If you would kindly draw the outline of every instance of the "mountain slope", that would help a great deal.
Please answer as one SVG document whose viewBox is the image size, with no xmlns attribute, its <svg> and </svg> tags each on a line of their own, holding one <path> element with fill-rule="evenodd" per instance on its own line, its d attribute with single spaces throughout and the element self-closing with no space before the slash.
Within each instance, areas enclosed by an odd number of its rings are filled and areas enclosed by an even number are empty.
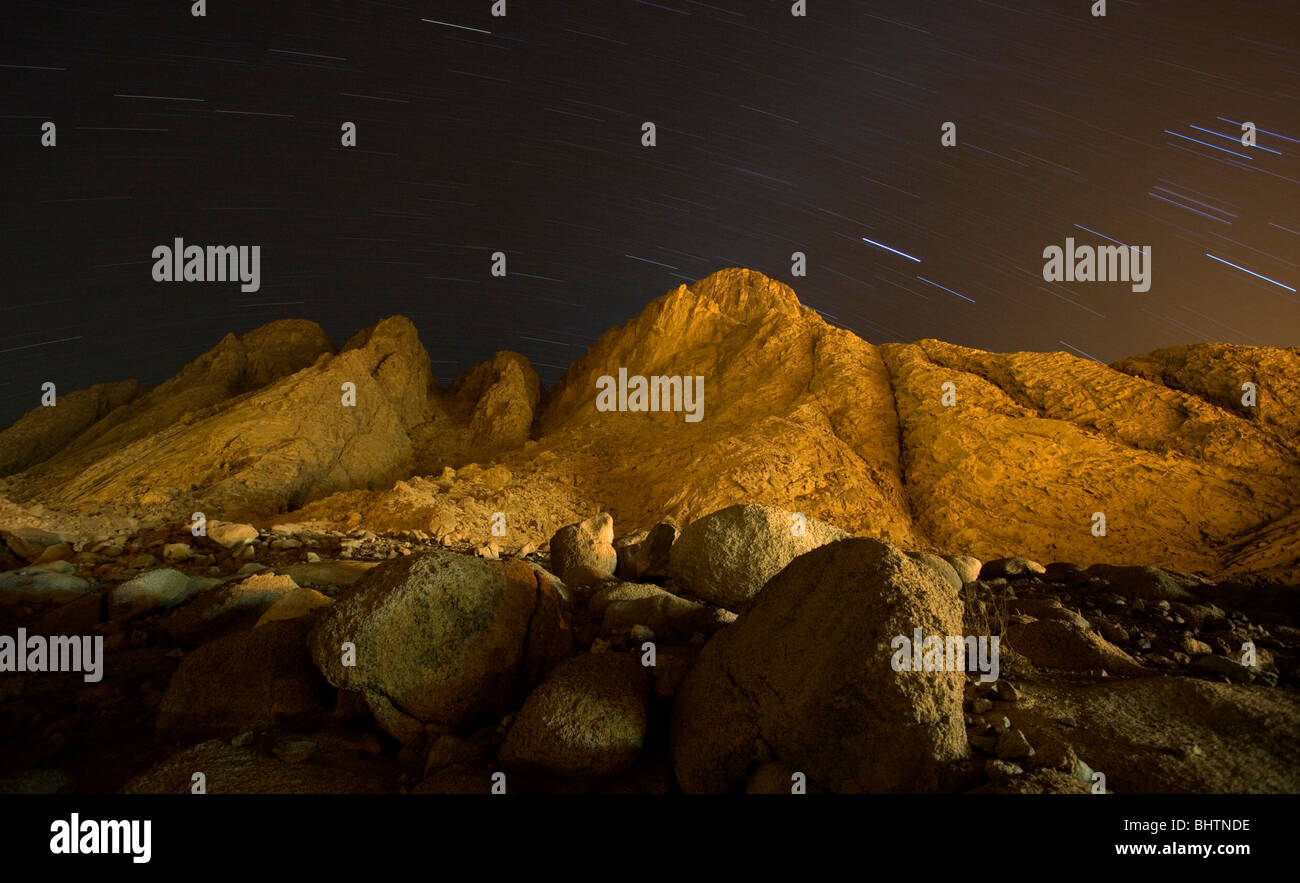
<svg viewBox="0 0 1300 883">
<path fill-rule="evenodd" d="M 164 520 L 185 520 L 197 508 L 213 517 L 332 522 L 372 530 L 422 530 L 448 542 L 488 543 L 495 512 L 507 515 L 506 547 L 545 543 L 556 527 L 601 509 L 612 512 L 621 534 L 668 519 L 682 524 L 733 503 L 768 503 L 907 547 L 996 557 L 1019 553 L 1040 559 L 1153 565 L 1208 574 L 1264 569 L 1282 578 L 1300 577 L 1300 350 L 1203 345 L 1156 351 L 1108 366 L 1062 353 L 987 353 L 932 340 L 874 346 L 803 307 L 790 287 L 752 271 L 729 268 L 655 299 L 638 317 L 605 333 L 545 395 L 525 357 L 503 352 L 439 390 L 413 326 L 398 316 L 365 330 L 335 354 L 313 323 L 279 323 L 223 343 L 165 385 L 141 394 L 123 386 L 124 405 L 98 398 L 49 436 L 57 450 L 7 483 L 10 500 L 75 511 L 124 505 Z M 689 420 L 687 410 L 600 410 L 597 393 L 622 370 L 630 377 L 704 378 L 700 420 Z M 24 439 L 13 462 L 31 461 L 33 414 L 0 436 Z M 1249 380 L 1260 390 L 1257 408 L 1241 405 L 1241 385 Z M 342 383 L 356 383 L 357 406 L 340 405 Z M 1105 515 L 1106 535 L 1094 534 L 1095 513 Z"/>
</svg>

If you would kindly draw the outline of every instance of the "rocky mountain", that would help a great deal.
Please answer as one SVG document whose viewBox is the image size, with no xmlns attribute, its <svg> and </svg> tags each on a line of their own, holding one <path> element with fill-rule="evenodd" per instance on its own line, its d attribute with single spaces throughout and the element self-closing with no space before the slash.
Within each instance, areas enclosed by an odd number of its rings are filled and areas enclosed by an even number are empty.
<svg viewBox="0 0 1300 883">
<path fill-rule="evenodd" d="M 37 408 L 0 434 L 6 506 L 94 534 L 89 517 L 131 515 L 146 524 L 186 523 L 195 510 L 219 519 L 421 531 L 450 542 L 543 546 L 558 526 L 604 509 L 630 531 L 668 520 L 682 524 L 740 502 L 777 505 L 861 536 L 881 537 L 906 548 L 964 552 L 986 559 L 1016 553 L 1047 560 L 1148 565 L 1213 575 L 1265 571 L 1280 579 L 1296 579 L 1300 565 L 1300 350 L 1204 344 L 1163 350 L 1107 366 L 1063 353 L 987 353 L 936 341 L 872 345 L 801 305 L 791 288 L 753 271 L 729 269 L 661 296 L 630 322 L 610 330 L 545 394 L 525 357 L 505 352 L 440 388 L 412 324 L 395 316 L 357 334 L 337 352 L 310 321 L 281 321 L 221 342 L 163 385 L 146 391 L 129 381 L 65 395 L 55 408 Z M 628 377 L 704 378 L 698 421 L 681 411 L 598 410 L 601 377 L 617 379 L 622 368 Z M 1257 404 L 1242 405 L 1243 383 L 1255 384 Z M 506 516 L 506 536 L 491 532 L 498 511 Z"/>
<path fill-rule="evenodd" d="M 389 317 L 335 349 L 313 322 L 283 321 L 225 340 L 153 390 L 129 381 L 66 394 L 0 433 L 0 437 L 0 792 L 186 793 L 202 768 L 209 793 L 814 793 L 1300 792 L 1300 421 L 1300 351 L 1209 345 L 1168 349 L 1107 366 L 1061 353 L 990 354 L 932 340 L 873 346 L 801 305 L 788 287 L 749 270 L 726 270 L 668 293 L 595 343 L 547 392 L 524 357 L 506 351 L 442 387 L 410 321 Z M 87 667 L 49 669 L 46 636 L 80 639 Z"/>
</svg>

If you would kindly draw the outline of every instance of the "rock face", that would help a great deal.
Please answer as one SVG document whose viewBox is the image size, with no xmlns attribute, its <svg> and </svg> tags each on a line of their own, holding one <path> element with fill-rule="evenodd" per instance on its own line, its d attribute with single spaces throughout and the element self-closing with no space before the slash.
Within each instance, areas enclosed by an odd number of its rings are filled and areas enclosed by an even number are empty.
<svg viewBox="0 0 1300 883">
<path fill-rule="evenodd" d="M 477 457 L 489 457 L 520 446 L 528 440 L 541 394 L 540 380 L 526 358 L 514 352 L 500 352 L 490 361 L 476 367 L 452 383 L 449 393 L 468 414 L 467 424 L 470 434 L 470 445 Z"/>
<path fill-rule="evenodd" d="M 202 510 L 212 517 L 249 520 L 306 505 L 304 519 L 345 521 L 356 511 L 372 529 L 413 529 L 485 545 L 495 511 L 509 519 L 508 548 L 544 544 L 557 528 L 606 509 L 626 534 L 668 521 L 684 524 L 741 502 L 779 506 L 849 531 L 925 552 L 962 552 L 988 562 L 1013 553 L 1037 560 L 1152 567 L 1218 576 L 1263 571 L 1282 583 L 1300 578 L 1300 350 L 1206 344 L 1162 350 L 1107 366 L 1062 353 L 986 353 L 933 340 L 873 346 L 800 305 L 792 289 L 751 270 L 727 269 L 662 296 L 626 325 L 607 331 L 544 397 L 524 357 L 503 352 L 440 390 L 432 385 L 428 359 L 408 321 L 394 317 L 360 333 L 336 355 L 315 324 L 288 319 L 222 342 L 167 383 L 139 394 L 129 385 L 61 395 L 57 408 L 38 409 L 0 436 L 0 460 L 16 470 L 5 492 L 11 499 L 73 509 L 164 504 L 176 520 Z M 620 372 L 636 377 L 703 378 L 702 408 L 650 411 L 597 411 L 597 383 Z M 1240 403 L 1244 382 L 1258 385 L 1258 406 Z M 355 408 L 340 403 L 344 382 L 357 383 Z M 1090 532 L 1098 511 L 1107 517 L 1105 537 Z M 954 384 L 956 405 L 943 404 L 947 383 Z M 33 455 L 32 432 L 43 438 Z"/>
<path fill-rule="evenodd" d="M 612 776 L 631 767 L 640 752 L 645 734 L 650 677 L 635 655 L 623 653 L 586 654 L 571 658 L 557 666 L 550 676 L 532 692 L 516 717 L 499 754 L 502 763 L 537 768 L 568 777 Z"/>
<path fill-rule="evenodd" d="M 329 682 L 340 688 L 362 693 L 379 721 L 404 742 L 416 737 L 425 723 L 464 727 L 487 715 L 504 715 L 513 705 L 517 690 L 526 689 L 573 648 L 557 591 L 522 562 L 499 563 L 438 551 L 398 559 L 375 568 L 348 590 L 324 615 L 310 637 L 311 655 Z M 355 646 L 355 665 L 344 665 L 344 643 Z"/>
<path fill-rule="evenodd" d="M 412 452 L 408 430 L 424 420 L 430 377 L 428 359 L 409 320 L 395 317 L 357 334 L 336 356 L 325 356 L 296 372 L 274 379 L 277 373 L 292 368 L 316 347 L 292 350 L 299 358 L 261 361 L 226 341 L 210 354 L 213 363 L 186 370 L 207 377 L 214 373 L 229 382 L 209 386 L 179 375 L 168 399 L 161 387 L 150 403 L 140 400 L 144 412 L 112 430 L 97 430 L 95 449 L 56 472 L 47 498 L 71 504 L 136 500 L 142 503 L 166 502 L 188 491 L 201 496 L 206 511 L 232 517 L 297 505 L 343 487 L 386 485 L 409 474 Z M 216 408 L 195 411 L 190 408 L 260 381 L 267 383 Z M 345 404 L 344 383 L 355 384 L 355 407 Z M 166 414 L 175 422 L 142 435 L 142 426 L 154 427 Z M 228 356 L 238 363 L 238 371 L 218 371 Z M 186 413 L 173 413 L 184 404 Z"/>
<path fill-rule="evenodd" d="M 430 395 L 428 421 L 411 434 L 416 447 L 416 467 L 420 474 L 436 474 L 446 467 L 458 468 L 467 463 L 488 461 L 525 444 L 529 439 L 542 394 L 540 380 L 527 359 L 518 353 L 500 352 L 491 360 L 476 366 L 454 380 L 446 391 L 436 390 Z"/>
<path fill-rule="evenodd" d="M 215 347 L 185 367 L 179 374 L 157 387 L 141 392 L 133 381 L 115 395 L 123 399 L 122 405 L 106 410 L 103 418 L 93 423 L 61 449 L 47 448 L 44 455 L 50 460 L 40 471 L 45 489 L 61 485 L 94 462 L 136 441 L 174 428 L 187 413 L 199 413 L 268 384 L 312 364 L 320 355 L 333 351 L 327 338 L 316 323 L 303 320 L 278 320 L 238 337 L 229 333 Z M 55 411 L 60 411 L 69 397 L 61 397 Z"/>
<path fill-rule="evenodd" d="M 58 396 L 54 406 L 37 408 L 29 412 L 7 429 L 0 431 L 0 476 L 19 472 L 40 462 L 62 448 L 106 415 L 135 398 L 140 393 L 140 386 L 135 380 L 103 384 Z"/>
<path fill-rule="evenodd" d="M 690 524 L 673 545 L 670 554 L 670 573 L 675 583 L 696 597 L 734 612 L 742 612 L 768 581 L 799 555 L 833 541 L 850 536 L 836 527 L 809 519 L 797 519 L 794 513 L 773 506 L 739 505 L 714 512 Z"/>
<path fill-rule="evenodd" d="M 895 671 L 891 664 L 895 635 L 962 635 L 962 609 L 955 590 L 934 571 L 879 540 L 860 538 L 831 543 L 797 558 L 763 589 L 750 609 L 710 641 L 678 692 L 671 717 L 672 760 L 681 786 L 688 792 L 723 792 L 743 781 L 752 764 L 774 760 L 806 773 L 810 784 L 843 793 L 921 791 L 937 787 L 940 765 L 964 757 L 967 747 L 962 711 L 964 672 Z"/>
<path fill-rule="evenodd" d="M 735 503 L 779 505 L 854 531 L 867 528 L 905 544 L 914 545 L 901 474 L 897 424 L 888 369 L 876 349 L 849 332 L 828 325 L 812 310 L 802 306 L 790 287 L 750 270 L 728 269 L 672 291 L 650 304 L 639 317 L 606 333 L 567 372 L 547 398 L 535 429 L 539 447 L 529 458 L 555 456 L 550 468 L 573 476 L 594 500 L 608 500 L 621 531 L 647 530 L 661 520 L 684 524 Z M 685 410 L 653 412 L 597 411 L 595 399 L 600 376 L 617 377 L 622 366 L 628 375 L 705 378 L 702 419 L 688 423 Z M 525 469 L 523 458 L 512 454 L 506 461 Z"/>
</svg>

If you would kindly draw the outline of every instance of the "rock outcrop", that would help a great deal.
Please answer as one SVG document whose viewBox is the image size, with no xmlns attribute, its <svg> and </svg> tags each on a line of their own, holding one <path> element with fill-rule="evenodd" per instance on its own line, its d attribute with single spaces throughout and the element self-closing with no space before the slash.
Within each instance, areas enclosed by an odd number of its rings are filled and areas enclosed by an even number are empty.
<svg viewBox="0 0 1300 883">
<path fill-rule="evenodd" d="M 1044 561 L 1151 566 L 1188 574 L 1265 573 L 1276 582 L 1300 579 L 1300 352 L 1288 349 L 1203 344 L 1162 350 L 1107 366 L 1063 353 L 987 353 L 935 340 L 873 346 L 801 305 L 790 287 L 752 271 L 729 268 L 663 295 L 627 324 L 607 331 L 545 394 L 524 357 L 505 351 L 439 389 L 412 324 L 397 316 L 361 332 L 336 353 L 315 324 L 288 319 L 224 341 L 163 385 L 137 394 L 131 384 L 65 394 L 56 409 L 38 409 L 0 435 L 0 460 L 16 471 L 4 492 L 10 500 L 77 516 L 111 507 L 159 513 L 176 523 L 199 511 L 227 520 L 291 519 L 375 530 L 420 530 L 445 541 L 512 548 L 543 547 L 558 528 L 605 510 L 630 534 L 666 521 L 685 525 L 733 504 L 771 505 L 906 549 L 995 560 L 1013 554 Z M 597 392 L 618 376 L 654 379 L 657 410 L 597 409 Z M 344 404 L 344 383 L 355 383 L 355 407 Z M 493 534 L 496 513 L 506 516 L 507 535 Z M 34 454 L 33 432 L 50 443 Z"/>
</svg>

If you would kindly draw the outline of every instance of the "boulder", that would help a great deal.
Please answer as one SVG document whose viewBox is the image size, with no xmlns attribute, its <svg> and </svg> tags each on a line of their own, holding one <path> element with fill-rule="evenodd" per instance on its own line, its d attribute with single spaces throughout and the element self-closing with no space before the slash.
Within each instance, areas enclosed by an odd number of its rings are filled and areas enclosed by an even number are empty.
<svg viewBox="0 0 1300 883">
<path fill-rule="evenodd" d="M 934 571 L 878 539 L 856 538 L 831 543 L 800 556 L 774 578 L 737 622 L 713 636 L 677 693 L 671 717 L 671 752 L 678 779 L 685 792 L 725 792 L 743 781 L 752 764 L 776 761 L 808 775 L 808 786 L 844 793 L 922 791 L 937 789 L 941 767 L 968 754 L 962 706 L 965 677 L 962 671 L 895 671 L 893 642 L 897 636 L 962 634 L 962 608 L 955 590 Z"/>
<path fill-rule="evenodd" d="M 617 563 L 617 553 L 613 545 L 613 519 L 608 513 L 601 513 L 583 521 L 561 527 L 552 537 L 550 543 L 551 570 L 568 586 L 588 586 L 613 576 Z"/>
<path fill-rule="evenodd" d="M 650 676 L 636 655 L 620 653 L 583 654 L 560 663 L 530 695 L 519 712 L 501 748 L 498 760 L 505 766 L 518 765 L 576 778 L 613 776 L 630 768 L 638 757 L 645 735 Z"/>
<path fill-rule="evenodd" d="M 117 586 L 109 595 L 110 612 L 116 616 L 134 616 L 159 608 L 169 608 L 178 606 L 200 591 L 216 584 L 218 580 L 192 577 L 173 569 L 160 569 L 147 572 Z"/>
<path fill-rule="evenodd" d="M 277 601 L 299 587 L 287 576 L 266 572 L 257 572 L 237 583 L 226 584 L 201 593 L 190 603 L 165 617 L 159 624 L 175 639 L 184 643 L 206 635 L 225 626 L 253 620 Z"/>
<path fill-rule="evenodd" d="M 322 708 L 327 695 L 325 684 L 306 650 L 306 638 L 311 622 L 300 619 L 237 633 L 208 642 L 183 658 L 163 696 L 157 722 L 157 731 L 162 738 L 172 739 L 227 732 L 237 732 L 287 716 Z"/>
<path fill-rule="evenodd" d="M 634 581 L 641 579 L 660 580 L 668 578 L 671 548 L 680 533 L 676 526 L 668 523 L 660 523 L 644 534 L 635 535 L 635 539 L 625 537 L 623 542 L 616 542 L 617 564 L 615 575 L 620 579 Z"/>
<path fill-rule="evenodd" d="M 1093 579 L 1106 581 L 1108 589 L 1132 600 L 1139 599 L 1149 602 L 1164 600 L 1186 602 L 1195 602 L 1197 597 L 1188 587 L 1200 585 L 1204 581 L 1150 566 L 1097 564 L 1088 568 L 1086 572 Z"/>
<path fill-rule="evenodd" d="M 1110 674 L 1138 675 L 1146 670 L 1124 651 L 1112 645 L 1099 635 L 1071 621 L 1056 619 L 1032 619 L 1025 623 L 1012 623 L 1007 626 L 1003 638 L 1004 643 L 1025 657 L 1037 668 L 1084 672 L 1104 670 Z"/>
<path fill-rule="evenodd" d="M 965 555 L 950 555 L 942 557 L 952 567 L 964 584 L 979 580 L 983 564 L 978 558 Z"/>
<path fill-rule="evenodd" d="M 572 640 L 559 592 L 532 567 L 517 561 L 495 562 L 438 550 L 390 560 L 373 569 L 325 611 L 310 637 L 311 656 L 332 685 L 363 694 L 379 722 L 401 741 L 416 738 L 425 723 L 465 727 L 489 715 L 501 716 L 514 707 L 518 696 L 533 685 L 558 661 L 572 652 Z M 355 647 L 355 665 L 344 665 L 343 644 Z"/>
<path fill-rule="evenodd" d="M 332 599 L 311 588 L 297 587 L 282 595 L 262 613 L 254 627 L 259 627 L 268 623 L 299 618 L 319 607 L 329 606 L 333 603 Z"/>
<path fill-rule="evenodd" d="M 207 524 L 207 537 L 223 547 L 229 549 L 237 549 L 249 543 L 258 538 L 258 530 L 251 524 L 212 521 Z"/>
<path fill-rule="evenodd" d="M 909 556 L 920 563 L 931 568 L 956 590 L 960 590 L 965 582 L 950 562 L 940 556 L 924 552 L 907 552 Z"/>
<path fill-rule="evenodd" d="M 671 547 L 670 574 L 676 587 L 707 602 L 738 613 L 743 612 L 767 582 L 798 556 L 849 534 L 831 525 L 814 520 L 796 518 L 796 514 L 774 506 L 737 505 L 714 512 L 690 524 Z"/>
<path fill-rule="evenodd" d="M 124 794 L 192 794 L 194 772 L 203 771 L 207 794 L 323 794 L 379 793 L 388 789 L 379 782 L 372 781 L 348 770 L 320 766 L 308 763 L 286 763 L 244 747 L 234 747 L 225 741 L 211 740 L 178 752 L 128 782 L 120 791 Z"/>
<path fill-rule="evenodd" d="M 65 543 L 64 539 L 57 534 L 34 527 L 20 527 L 13 530 L 0 530 L 0 538 L 15 554 L 31 563 L 37 562 L 49 548 L 57 547 Z"/>
<path fill-rule="evenodd" d="M 1000 578 L 1011 579 L 1022 578 L 1046 573 L 1046 568 L 1038 562 L 1022 557 L 1006 557 L 992 560 L 984 563 L 981 568 L 979 578 L 983 580 L 988 580 Z"/>
<path fill-rule="evenodd" d="M 0 601 L 64 601 L 92 592 L 92 583 L 74 574 L 55 571 L 42 571 L 29 568 L 23 570 L 0 573 Z"/>
</svg>

